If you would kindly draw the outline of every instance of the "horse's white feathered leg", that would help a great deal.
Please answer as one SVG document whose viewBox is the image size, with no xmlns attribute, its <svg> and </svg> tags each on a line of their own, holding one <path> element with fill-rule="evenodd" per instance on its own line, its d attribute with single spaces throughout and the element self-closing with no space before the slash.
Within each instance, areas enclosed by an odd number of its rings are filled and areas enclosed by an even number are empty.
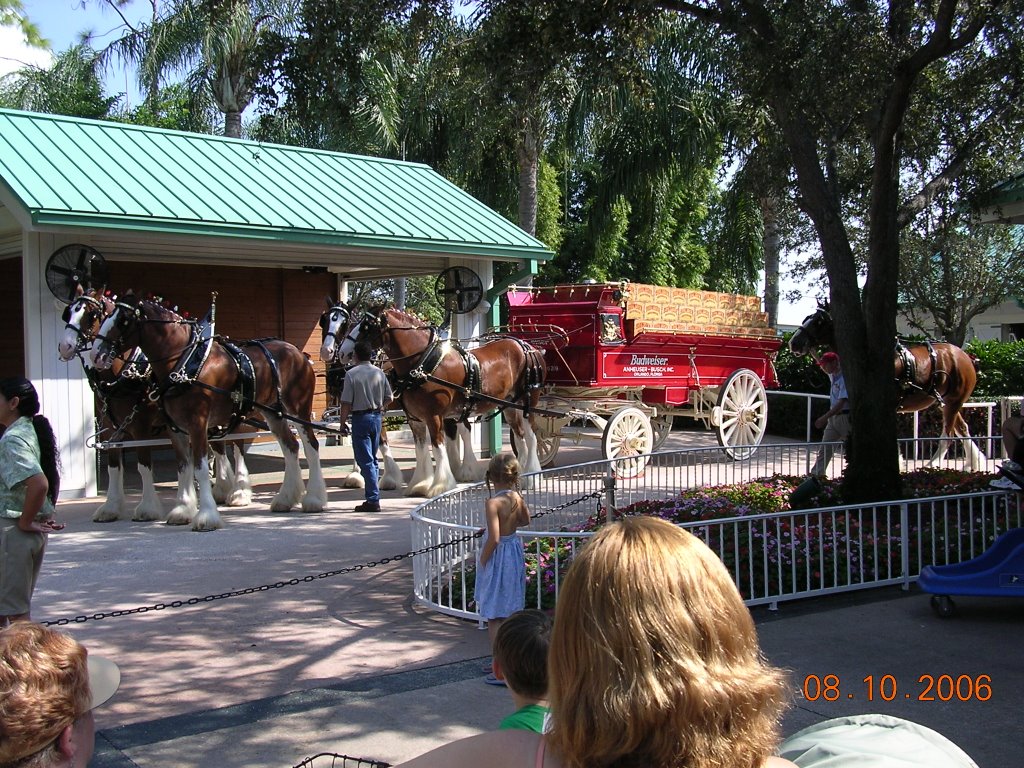
<svg viewBox="0 0 1024 768">
<path fill-rule="evenodd" d="M 228 506 L 246 506 L 251 503 L 252 493 L 250 474 L 246 464 L 241 443 L 236 443 L 232 446 L 234 458 L 233 489 L 227 500 Z"/>
<path fill-rule="evenodd" d="M 463 463 L 462 446 L 457 437 L 454 439 L 448 440 L 446 433 L 443 438 L 443 444 L 447 458 L 447 461 L 453 475 L 457 481 L 462 481 Z"/>
<path fill-rule="evenodd" d="M 304 491 L 303 483 L 301 477 L 301 469 L 297 453 L 293 453 L 287 450 L 282 445 L 282 453 L 285 464 L 285 474 L 281 487 L 271 503 L 271 511 L 279 513 L 289 511 L 299 503 Z"/>
<path fill-rule="evenodd" d="M 322 512 L 326 506 L 327 496 L 327 490 L 322 471 L 318 444 L 315 443 L 315 436 L 310 436 L 305 429 L 299 431 L 308 468 L 308 478 L 305 495 L 302 500 L 302 511 L 307 512 Z"/>
<path fill-rule="evenodd" d="M 365 488 L 365 481 L 361 473 L 355 466 L 352 471 L 342 480 L 342 488 L 359 489 Z"/>
<path fill-rule="evenodd" d="M 461 473 L 456 473 L 457 479 L 461 482 L 479 482 L 483 480 L 486 474 L 486 463 L 479 459 L 472 443 L 472 432 L 468 425 L 459 422 L 457 440 L 461 443 L 462 451 L 462 460 Z"/>
<path fill-rule="evenodd" d="M 178 481 L 176 495 L 176 502 L 166 520 L 167 525 L 180 525 L 189 524 L 197 511 L 198 507 L 194 476 L 194 471 L 187 437 L 180 433 L 171 431 L 169 436 L 173 446 L 178 463 L 177 472 Z"/>
<path fill-rule="evenodd" d="M 940 435 L 938 448 L 932 457 L 927 466 L 932 467 L 937 467 L 941 466 L 942 462 L 945 458 L 948 451 L 949 443 L 950 441 L 949 436 L 945 431 Z"/>
<path fill-rule="evenodd" d="M 222 527 L 222 520 L 218 511 L 216 502 L 213 496 L 208 453 L 204 453 L 200 458 L 195 473 L 199 491 L 199 508 L 193 520 L 192 529 L 196 531 L 212 531 Z"/>
<path fill-rule="evenodd" d="M 987 468 L 987 459 L 968 434 L 965 445 L 967 453 L 968 465 L 972 471 L 981 471 Z"/>
<path fill-rule="evenodd" d="M 402 479 L 401 471 L 394 458 L 389 445 L 385 442 L 381 442 L 380 449 L 383 471 L 378 483 L 380 490 L 394 490 L 401 486 Z"/>
<path fill-rule="evenodd" d="M 521 472 L 520 487 L 525 490 L 535 488 L 536 480 L 530 475 L 541 471 L 538 454 L 537 438 L 528 421 L 524 419 L 523 424 L 523 436 L 519 450 L 519 455 L 521 459 Z"/>
<path fill-rule="evenodd" d="M 214 480 L 212 488 L 213 497 L 217 503 L 226 503 L 233 489 L 233 479 L 231 473 L 231 468 L 226 449 L 223 453 L 217 451 L 213 451 L 213 468 Z"/>
<path fill-rule="evenodd" d="M 425 431 L 420 435 L 414 429 L 414 441 L 416 457 L 416 465 L 413 475 L 408 484 L 405 496 L 427 497 L 432 483 L 433 475 L 433 469 Z"/>
<path fill-rule="evenodd" d="M 457 486 L 457 482 L 452 472 L 447 460 L 447 455 L 443 446 L 431 446 L 435 465 L 432 484 L 428 490 L 428 496 L 432 498 L 453 489 Z"/>
<path fill-rule="evenodd" d="M 163 507 L 155 488 L 152 468 L 139 463 L 138 470 L 142 483 L 143 490 L 141 501 L 135 509 L 132 520 L 137 521 L 154 521 L 162 519 L 163 513 Z"/>
<path fill-rule="evenodd" d="M 104 503 L 95 510 L 92 518 L 93 522 L 111 522 L 120 519 L 125 503 L 125 499 L 123 487 L 123 471 L 121 466 L 108 466 L 108 487 Z"/>
</svg>

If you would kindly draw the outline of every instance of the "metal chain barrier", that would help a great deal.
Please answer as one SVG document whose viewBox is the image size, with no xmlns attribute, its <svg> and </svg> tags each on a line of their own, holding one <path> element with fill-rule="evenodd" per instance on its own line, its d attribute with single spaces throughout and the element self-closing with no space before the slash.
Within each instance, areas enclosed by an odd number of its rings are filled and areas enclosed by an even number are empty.
<svg viewBox="0 0 1024 768">
<path fill-rule="evenodd" d="M 405 553 L 321 573 L 223 593 L 127 609 L 41 622 L 43 626 L 64 626 L 70 624 L 145 613 L 173 608 L 187 607 L 296 585 L 306 583 L 389 564 L 466 542 L 478 537 L 482 534 L 482 530 L 466 534 L 457 538 Z M 548 509 L 532 516 L 533 520 L 591 499 L 600 499 L 605 491 L 596 491 Z"/>
<path fill-rule="evenodd" d="M 345 755 L 324 752 L 307 758 L 292 768 L 317 768 L 330 766 L 330 768 L 384 768 L 390 768 L 390 763 L 368 758 L 356 758 Z"/>
</svg>

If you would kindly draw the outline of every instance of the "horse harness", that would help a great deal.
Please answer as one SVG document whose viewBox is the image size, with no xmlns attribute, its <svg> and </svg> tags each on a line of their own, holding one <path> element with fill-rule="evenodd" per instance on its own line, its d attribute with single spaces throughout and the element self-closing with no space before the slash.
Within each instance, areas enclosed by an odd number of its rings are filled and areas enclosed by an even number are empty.
<svg viewBox="0 0 1024 768">
<path fill-rule="evenodd" d="M 115 441 L 124 431 L 133 420 L 143 402 L 147 399 L 154 386 L 151 367 L 145 355 L 136 347 L 114 380 L 105 380 L 97 370 L 88 366 L 84 366 L 86 376 L 92 390 L 102 404 L 101 417 L 108 416 L 115 429 L 108 441 Z M 118 422 L 110 407 L 110 400 L 124 400 L 132 403 L 132 411 L 122 422 Z"/>
<path fill-rule="evenodd" d="M 911 349 L 899 339 L 896 339 L 896 356 L 897 362 L 902 363 L 902 370 L 897 372 L 896 381 L 903 396 L 911 394 L 923 394 L 940 402 L 943 401 L 937 390 L 941 376 L 937 362 L 937 354 L 933 345 L 929 339 L 924 342 L 927 346 L 931 368 L 931 375 L 924 385 L 918 382 L 918 370 L 917 361 Z"/>
<path fill-rule="evenodd" d="M 510 406 L 515 406 L 520 399 L 523 403 L 521 407 L 527 417 L 530 412 L 530 398 L 526 396 L 531 390 L 544 386 L 544 367 L 542 353 L 530 344 L 516 337 L 507 337 L 520 345 L 525 357 L 522 390 L 516 392 L 509 401 L 482 393 L 482 377 L 480 363 L 477 357 L 456 342 L 443 341 L 438 338 L 434 328 L 430 327 L 431 337 L 418 365 L 403 376 L 396 375 L 392 386 L 396 400 L 404 391 L 418 387 L 427 381 L 451 388 L 463 395 L 465 402 L 456 422 L 467 423 L 477 405 L 482 402 L 489 402 L 501 406 L 486 417 L 491 420 Z M 459 385 L 433 375 L 450 350 L 456 352 L 462 361 L 465 379 L 465 385 Z"/>
<path fill-rule="evenodd" d="M 167 413 L 165 399 L 181 395 L 191 386 L 198 386 L 207 390 L 227 395 L 234 406 L 227 424 L 209 433 L 212 438 L 219 439 L 231 433 L 242 422 L 265 428 L 264 423 L 246 418 L 246 414 L 257 408 L 274 414 L 279 418 L 285 418 L 279 370 L 276 361 L 264 343 L 270 339 L 251 340 L 240 343 L 246 347 L 257 347 L 268 362 L 278 399 L 272 406 L 255 401 L 256 373 L 251 357 L 240 347 L 227 338 L 212 334 L 212 324 L 205 321 L 192 327 L 187 350 L 181 357 L 165 383 L 150 394 L 150 398 L 159 401 L 169 428 L 179 433 L 185 433 Z M 234 387 L 229 390 L 198 380 L 216 342 L 227 354 L 234 364 L 238 374 Z"/>
</svg>

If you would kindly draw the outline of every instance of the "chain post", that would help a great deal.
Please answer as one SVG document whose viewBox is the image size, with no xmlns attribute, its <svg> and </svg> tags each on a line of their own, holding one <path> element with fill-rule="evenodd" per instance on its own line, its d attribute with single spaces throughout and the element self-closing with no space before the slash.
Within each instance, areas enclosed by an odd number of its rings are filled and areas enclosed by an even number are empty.
<svg viewBox="0 0 1024 768">
<path fill-rule="evenodd" d="M 612 522 L 616 519 L 615 492 L 617 480 L 613 471 L 609 469 L 608 473 L 604 479 L 604 492 L 606 511 L 606 518 L 608 522 Z"/>
</svg>

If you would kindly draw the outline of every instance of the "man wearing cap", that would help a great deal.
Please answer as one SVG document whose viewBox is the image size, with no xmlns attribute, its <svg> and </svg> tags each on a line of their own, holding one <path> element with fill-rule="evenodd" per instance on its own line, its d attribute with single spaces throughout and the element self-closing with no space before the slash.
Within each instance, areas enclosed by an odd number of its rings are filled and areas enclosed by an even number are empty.
<svg viewBox="0 0 1024 768">
<path fill-rule="evenodd" d="M 357 342 L 353 354 L 358 363 L 346 373 L 341 399 L 339 418 L 343 426 L 351 413 L 352 421 L 351 432 L 354 458 L 364 480 L 365 501 L 353 509 L 357 512 L 380 512 L 379 473 L 377 457 L 382 427 L 382 415 L 391 403 L 393 395 L 389 381 L 383 371 L 372 363 L 373 351 L 367 342 Z M 342 434 L 346 433 L 347 428 L 343 427 Z"/>
<path fill-rule="evenodd" d="M 92 710 L 112 696 L 120 682 L 120 672 L 114 663 L 104 658 L 89 656 L 85 648 L 68 635 L 28 622 L 18 622 L 0 631 L 0 768 L 11 766 L 31 766 L 35 768 L 85 768 L 93 755 L 95 732 Z"/>
<path fill-rule="evenodd" d="M 850 432 L 849 401 L 844 378 L 841 369 L 839 356 L 834 352 L 825 352 L 817 361 L 822 370 L 828 375 L 831 383 L 830 394 L 830 409 L 815 421 L 815 428 L 824 429 L 823 445 L 811 470 L 811 475 L 815 477 L 824 476 L 834 454 L 832 443 L 845 441 Z"/>
</svg>

